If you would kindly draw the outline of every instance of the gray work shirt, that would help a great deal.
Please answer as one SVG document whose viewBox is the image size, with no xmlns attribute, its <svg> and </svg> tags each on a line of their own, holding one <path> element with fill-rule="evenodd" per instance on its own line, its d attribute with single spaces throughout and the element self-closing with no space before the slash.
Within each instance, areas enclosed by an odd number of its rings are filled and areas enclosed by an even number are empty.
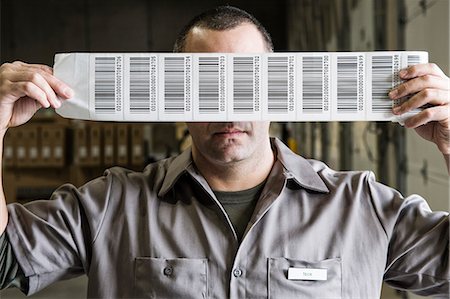
<svg viewBox="0 0 450 299">
<path fill-rule="evenodd" d="M 409 289 L 421 294 L 447 294 L 449 289 L 448 248 L 448 213 L 431 212 L 425 200 L 416 195 L 404 198 L 396 191 L 375 181 L 371 172 L 336 172 L 319 161 L 307 160 L 291 152 L 280 140 L 272 140 L 277 158 L 240 244 L 231 223 L 205 180 L 194 167 L 189 150 L 178 156 L 149 165 L 143 172 L 134 172 L 119 168 L 111 168 L 102 176 L 77 189 L 71 185 L 64 185 L 54 192 L 51 200 L 35 201 L 24 206 L 17 204 L 8 204 L 9 218 L 7 232 L 19 263 L 29 280 L 29 293 L 33 293 L 58 280 L 86 273 L 89 278 L 87 297 L 190 298 L 378 298 L 383 279 L 397 288 Z M 299 270 L 304 279 L 289 280 L 287 274 L 290 268 Z M 317 268 L 320 272 L 320 278 L 313 273 Z"/>
</svg>

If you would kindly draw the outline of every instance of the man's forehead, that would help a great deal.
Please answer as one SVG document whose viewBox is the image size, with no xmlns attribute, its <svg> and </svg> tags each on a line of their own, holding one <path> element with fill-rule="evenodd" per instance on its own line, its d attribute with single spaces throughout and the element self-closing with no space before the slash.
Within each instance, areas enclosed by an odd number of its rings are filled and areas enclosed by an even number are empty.
<svg viewBox="0 0 450 299">
<path fill-rule="evenodd" d="M 255 25 L 248 23 L 243 23 L 235 27 L 224 30 L 214 30 L 196 26 L 191 29 L 187 35 L 185 47 L 185 52 L 203 52 L 246 53 L 250 53 L 267 52 L 264 38 Z"/>
</svg>

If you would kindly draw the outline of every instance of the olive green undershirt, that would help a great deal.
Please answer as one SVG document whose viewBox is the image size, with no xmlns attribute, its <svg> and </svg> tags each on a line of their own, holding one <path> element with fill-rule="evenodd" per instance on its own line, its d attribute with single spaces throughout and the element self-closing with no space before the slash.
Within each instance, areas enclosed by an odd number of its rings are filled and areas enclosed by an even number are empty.
<svg viewBox="0 0 450 299">
<path fill-rule="evenodd" d="M 253 212 L 262 190 L 265 182 L 264 182 L 259 185 L 250 189 L 235 192 L 213 191 L 219 201 L 223 206 L 237 234 L 239 241 L 242 240 L 243 235 Z M 5 273 L 0 273 L 0 289 L 11 287 L 17 287 L 26 293 L 28 289 L 28 281 L 18 263 L 14 254 L 10 243 L 5 232 L 0 237 L 0 270 Z"/>
<path fill-rule="evenodd" d="M 239 241 L 241 241 L 244 234 L 246 228 L 249 222 L 261 193 L 264 186 L 265 182 L 264 182 L 254 187 L 246 190 L 231 192 L 217 191 L 213 191 L 216 196 L 218 200 L 222 205 L 226 212 L 236 232 Z"/>
</svg>

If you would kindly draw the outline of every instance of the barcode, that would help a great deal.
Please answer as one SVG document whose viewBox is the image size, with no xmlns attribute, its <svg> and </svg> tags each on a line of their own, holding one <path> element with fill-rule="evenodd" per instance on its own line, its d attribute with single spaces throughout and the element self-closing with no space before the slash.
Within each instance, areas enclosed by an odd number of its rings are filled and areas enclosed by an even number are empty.
<svg viewBox="0 0 450 299">
<path fill-rule="evenodd" d="M 393 88 L 393 55 L 385 55 L 383 56 L 372 56 L 372 70 L 371 68 L 372 75 L 372 111 L 377 112 L 382 112 L 391 111 L 392 106 L 392 102 L 388 96 L 389 91 Z"/>
<path fill-rule="evenodd" d="M 407 58 L 407 65 L 410 66 L 418 64 L 421 62 L 420 56 L 418 55 L 408 55 Z"/>
<path fill-rule="evenodd" d="M 254 90 L 255 86 L 254 77 L 254 61 L 253 57 L 233 57 L 233 108 L 234 112 L 239 113 L 249 113 L 253 112 Z"/>
<path fill-rule="evenodd" d="M 358 109 L 358 56 L 338 56 L 337 59 L 337 110 L 340 112 L 356 112 Z"/>
<path fill-rule="evenodd" d="M 95 57 L 94 89 L 95 99 L 95 113 L 111 113 L 115 112 L 116 86 L 116 57 Z"/>
<path fill-rule="evenodd" d="M 55 57 L 55 66 L 61 63 L 55 73 L 76 87 L 76 97 L 57 110 L 62 116 L 83 119 L 114 121 L 236 121 L 272 120 L 277 121 L 329 121 L 386 120 L 403 121 L 392 113 L 391 108 L 403 102 L 413 95 L 393 101 L 387 96 L 390 90 L 403 82 L 398 74 L 400 69 L 410 65 L 427 62 L 427 52 L 377 52 L 289 53 L 259 54 L 193 53 L 176 54 L 160 53 L 85 53 L 65 54 Z M 88 88 L 83 88 L 83 81 L 88 84 Z"/>
<path fill-rule="evenodd" d="M 199 81 L 199 109 L 200 113 L 215 113 L 219 112 L 219 96 L 220 92 L 219 85 L 220 81 L 219 76 L 219 57 L 199 57 L 198 67 L 199 71 L 198 79 Z"/>
<path fill-rule="evenodd" d="M 268 113 L 285 113 L 288 111 L 289 81 L 289 61 L 287 56 L 285 57 L 279 56 L 281 57 L 268 57 L 267 65 L 268 79 L 268 95 L 267 93 L 268 101 Z"/>
<path fill-rule="evenodd" d="M 302 93 L 302 108 L 303 112 L 308 113 L 314 113 L 321 112 L 323 108 L 323 102 L 324 96 L 323 92 L 324 84 L 324 74 L 323 63 L 324 57 L 320 56 L 303 57 L 302 62 L 302 74 L 303 78 Z"/>
<path fill-rule="evenodd" d="M 165 57 L 164 60 L 164 111 L 170 113 L 180 113 L 184 112 L 185 90 L 185 57 Z"/>
<path fill-rule="evenodd" d="M 418 64 L 422 61 L 421 60 L 419 55 L 407 55 L 407 67 Z M 399 99 L 398 99 L 394 101 L 394 105 L 397 106 L 408 100 L 416 94 L 415 92 L 414 94 L 406 96 L 406 97 Z M 413 111 L 420 111 L 417 109 Z M 400 82 L 400 78 L 396 78 L 399 80 Z"/>
<path fill-rule="evenodd" d="M 135 113 L 144 113 L 150 111 L 150 88 L 151 84 L 150 79 L 150 57 L 130 57 L 130 112 Z"/>
<path fill-rule="evenodd" d="M 150 109 L 152 112 L 156 112 L 157 108 L 157 92 L 158 88 L 157 87 L 158 82 L 157 81 L 157 60 L 156 56 L 151 56 L 150 59 Z"/>
</svg>

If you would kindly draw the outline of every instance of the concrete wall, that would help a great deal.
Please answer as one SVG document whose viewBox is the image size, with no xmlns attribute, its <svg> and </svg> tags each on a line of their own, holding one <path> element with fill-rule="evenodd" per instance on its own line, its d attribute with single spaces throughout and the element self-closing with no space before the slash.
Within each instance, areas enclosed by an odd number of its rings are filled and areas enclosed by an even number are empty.
<svg viewBox="0 0 450 299">
<path fill-rule="evenodd" d="M 421 195 L 427 199 L 432 209 L 439 210 L 449 210 L 449 179 L 443 158 L 437 149 L 435 145 L 424 141 L 414 131 L 408 131 L 407 140 L 408 168 L 408 194 L 416 193 Z M 416 50 L 424 50 L 429 52 L 429 60 L 438 64 L 447 75 L 450 74 L 449 42 L 450 26 L 449 22 L 450 8 L 449 0 L 438 0 L 433 3 L 436 3 L 424 13 L 417 14 L 419 11 L 419 0 L 411 0 L 407 2 L 407 8 L 409 19 L 406 28 L 406 45 L 407 49 Z"/>
<path fill-rule="evenodd" d="M 407 194 L 418 194 L 426 198 L 432 210 L 449 210 L 450 186 L 449 179 L 443 158 L 440 154 L 435 145 L 424 141 L 414 131 L 408 131 L 407 138 L 408 171 L 407 182 Z M 419 0 L 410 0 L 406 2 L 407 6 L 408 22 L 406 26 L 406 48 L 412 50 L 424 50 L 429 52 L 429 60 L 438 64 L 444 72 L 448 75 L 450 74 L 450 51 L 449 47 L 450 39 L 450 26 L 449 22 L 450 10 L 450 5 L 448 0 L 440 0 L 434 1 L 434 5 L 424 12 L 420 11 Z M 410 298 L 423 298 L 419 296 L 411 295 Z"/>
</svg>

